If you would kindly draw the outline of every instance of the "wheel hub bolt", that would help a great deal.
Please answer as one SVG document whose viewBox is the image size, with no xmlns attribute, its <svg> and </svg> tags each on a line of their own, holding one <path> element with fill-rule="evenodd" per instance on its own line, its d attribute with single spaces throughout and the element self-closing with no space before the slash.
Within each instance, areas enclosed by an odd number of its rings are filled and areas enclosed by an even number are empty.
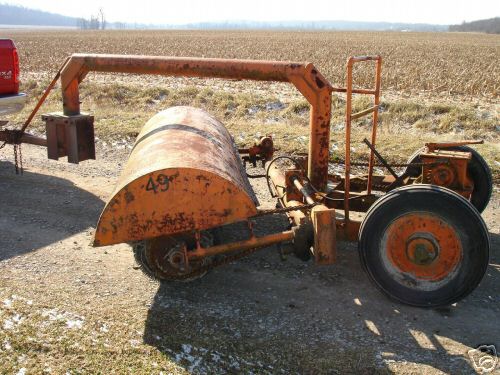
<svg viewBox="0 0 500 375">
<path fill-rule="evenodd" d="M 429 265 L 437 258 L 438 254 L 438 245 L 434 238 L 430 238 L 427 234 L 422 236 L 414 236 L 408 241 L 406 250 L 408 258 L 414 263 L 418 265 Z"/>
</svg>

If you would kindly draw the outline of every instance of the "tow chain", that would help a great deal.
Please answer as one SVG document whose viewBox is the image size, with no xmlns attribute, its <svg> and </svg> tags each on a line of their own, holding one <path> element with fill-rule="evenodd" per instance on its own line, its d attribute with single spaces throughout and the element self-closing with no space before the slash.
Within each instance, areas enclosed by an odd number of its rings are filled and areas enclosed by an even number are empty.
<svg viewBox="0 0 500 375">
<path fill-rule="evenodd" d="M 318 202 L 316 203 L 309 204 L 305 204 L 298 206 L 286 207 L 259 211 L 256 215 L 253 216 L 249 219 L 253 218 L 258 217 L 275 214 L 285 213 L 293 211 L 303 210 L 310 209 L 319 204 L 321 204 Z"/>
<path fill-rule="evenodd" d="M 21 144 L 20 143 L 18 144 L 14 144 L 13 146 L 14 152 L 15 170 L 16 174 L 20 174 L 23 175 L 23 166 L 22 153 Z"/>
<path fill-rule="evenodd" d="M 13 144 L 14 159 L 15 169 L 16 174 L 23 174 L 23 167 L 22 152 L 20 139 L 23 134 L 18 130 L 5 130 L 8 136 L 7 140 L 4 141 L 2 145 L 0 145 L 0 150 L 4 148 L 8 144 Z"/>
</svg>

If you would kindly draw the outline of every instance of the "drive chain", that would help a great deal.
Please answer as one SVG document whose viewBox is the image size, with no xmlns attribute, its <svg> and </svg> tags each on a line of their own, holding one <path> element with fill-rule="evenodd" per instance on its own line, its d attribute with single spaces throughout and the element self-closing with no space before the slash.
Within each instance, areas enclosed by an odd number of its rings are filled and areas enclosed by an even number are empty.
<svg viewBox="0 0 500 375">
<path fill-rule="evenodd" d="M 390 167 L 394 167 L 399 168 L 397 167 L 419 166 L 436 166 L 442 164 L 443 164 L 444 160 L 441 162 L 437 161 L 439 162 L 425 163 L 421 162 L 417 163 L 418 162 L 406 163 L 393 163 L 389 164 Z M 370 163 L 358 161 L 354 161 L 350 163 L 351 166 L 368 167 Z M 330 164 L 345 165 L 345 161 L 339 160 L 341 161 L 331 161 Z M 384 168 L 385 166 L 377 163 L 372 165 L 375 167 L 380 167 Z"/>
</svg>

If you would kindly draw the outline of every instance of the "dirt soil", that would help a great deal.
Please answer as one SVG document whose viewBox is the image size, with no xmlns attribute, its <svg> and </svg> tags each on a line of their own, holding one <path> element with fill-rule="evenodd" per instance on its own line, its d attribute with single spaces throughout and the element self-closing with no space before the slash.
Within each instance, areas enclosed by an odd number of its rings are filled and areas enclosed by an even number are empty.
<svg viewBox="0 0 500 375">
<path fill-rule="evenodd" d="M 500 204 L 498 188 L 483 216 L 489 228 L 492 244 L 490 265 L 480 286 L 469 297 L 447 310 L 429 310 L 409 307 L 389 300 L 371 284 L 361 267 L 355 243 L 339 243 L 338 263 L 331 266 L 318 266 L 291 257 L 282 262 L 275 248 L 264 249 L 247 258 L 215 270 L 200 280 L 190 283 L 160 284 L 147 278 L 136 266 L 129 246 L 125 244 L 103 248 L 90 247 L 92 232 L 105 201 L 112 191 L 129 149 L 98 149 L 98 160 L 74 165 L 46 160 L 44 149 L 23 145 L 24 175 L 15 175 L 10 147 L 0 152 L 0 373 L 196 373 L 205 374 L 240 373 L 252 374 L 381 373 L 475 373 L 468 351 L 482 344 L 494 344 L 500 350 L 500 233 Z M 259 234 L 284 229 L 287 222 L 283 214 L 265 218 L 258 226 Z M 254 187 L 264 207 L 275 207 L 263 183 L 257 182 Z"/>
</svg>

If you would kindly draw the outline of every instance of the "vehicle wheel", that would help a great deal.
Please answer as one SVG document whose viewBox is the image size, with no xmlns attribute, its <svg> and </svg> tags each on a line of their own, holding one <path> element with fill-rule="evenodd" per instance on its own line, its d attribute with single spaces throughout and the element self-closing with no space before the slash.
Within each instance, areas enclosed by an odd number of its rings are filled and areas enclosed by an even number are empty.
<svg viewBox="0 0 500 375">
<path fill-rule="evenodd" d="M 471 202 L 478 211 L 482 213 L 488 204 L 491 197 L 493 186 L 493 181 L 491 171 L 488 165 L 482 156 L 477 151 L 470 147 L 466 146 L 457 146 L 455 147 L 446 148 L 446 150 L 468 152 L 472 153 L 472 157 L 468 165 L 467 170 L 468 175 L 472 180 L 474 184 L 474 189 L 471 196 Z M 408 166 L 406 171 L 410 177 L 418 177 L 421 173 L 421 167 L 412 166 Z M 425 148 L 421 148 L 414 153 L 408 160 L 408 163 L 421 163 L 420 154 Z"/>
<path fill-rule="evenodd" d="M 406 304 L 422 307 L 434 307 L 447 306 L 460 300 L 473 291 L 480 282 L 486 270 L 489 260 L 489 235 L 485 224 L 480 215 L 467 200 L 447 188 L 430 185 L 411 185 L 394 190 L 381 198 L 369 209 L 360 229 L 359 250 L 361 261 L 370 278 L 378 288 L 390 297 Z"/>
<path fill-rule="evenodd" d="M 201 278 L 207 273 L 206 266 L 210 265 L 212 259 L 210 258 L 191 260 L 187 266 L 185 265 L 183 251 L 184 245 L 189 250 L 195 248 L 195 242 L 191 235 L 180 235 L 165 237 L 159 237 L 136 242 L 132 245 L 135 259 L 140 268 L 147 276 L 157 280 L 166 281 L 178 281 L 189 282 Z M 206 231 L 202 233 L 201 243 L 203 247 L 213 246 L 216 241 L 216 234 Z"/>
</svg>

